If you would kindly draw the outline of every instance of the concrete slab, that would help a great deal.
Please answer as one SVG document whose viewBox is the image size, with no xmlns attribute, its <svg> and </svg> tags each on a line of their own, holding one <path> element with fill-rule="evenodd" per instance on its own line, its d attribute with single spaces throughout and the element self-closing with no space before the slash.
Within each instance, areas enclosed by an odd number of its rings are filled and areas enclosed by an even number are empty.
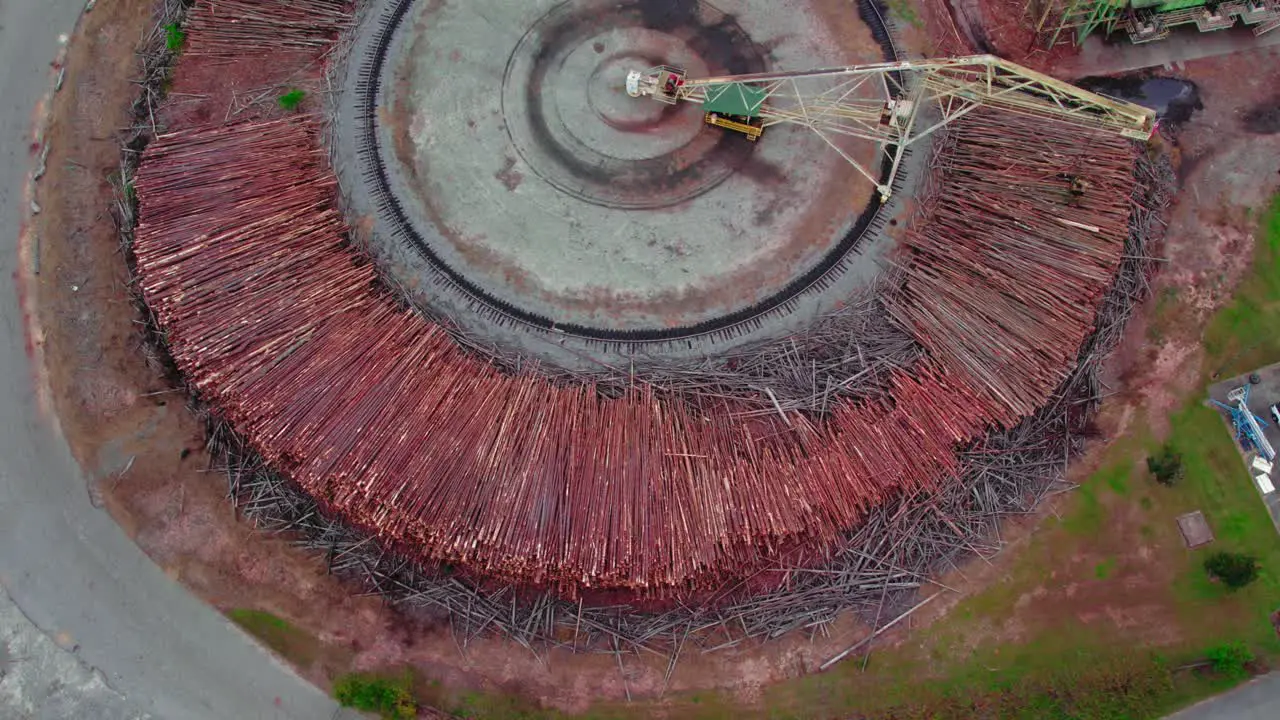
<svg viewBox="0 0 1280 720">
<path fill-rule="evenodd" d="M 705 124 L 699 107 L 626 96 L 625 73 L 665 63 L 685 68 L 692 78 L 883 60 L 867 27 L 839 35 L 807 4 L 725 3 L 724 12 L 704 3 L 508 2 L 497 0 L 455 4 L 421 3 L 393 49 L 395 82 L 385 86 L 395 155 L 404 167 L 401 197 L 414 197 L 421 205 L 405 204 L 416 227 L 434 229 L 433 250 L 477 285 L 501 300 L 562 323 L 629 330 L 697 324 L 756 304 L 779 291 L 822 259 L 851 229 L 874 187 L 812 131 L 792 126 L 769 128 L 759 142 Z M 863 141 L 846 148 L 866 165 L 874 167 L 879 148 Z"/>
<path fill-rule="evenodd" d="M 714 324 L 720 318 L 749 313 L 780 294 L 812 286 L 856 228 L 889 221 L 866 210 L 875 186 L 817 135 L 803 128 L 775 126 L 758 143 L 704 124 L 697 106 L 667 107 L 649 98 L 629 98 L 622 87 L 627 69 L 679 63 L 694 76 L 882 61 L 884 50 L 853 7 L 801 0 L 779 4 L 585 0 L 509 3 L 488 0 L 475 3 L 413 3 L 391 36 L 377 113 L 379 153 L 400 211 L 428 249 L 428 263 L 400 251 L 406 235 L 379 217 L 372 228 L 375 250 L 398 282 L 423 303 L 467 326 L 478 304 L 475 292 L 459 301 L 433 290 L 446 266 L 447 285 L 478 288 L 499 307 L 528 313 L 558 326 L 600 328 L 607 332 L 649 333 Z M 790 303 L 787 312 L 829 311 L 871 281 L 890 242 L 886 232 L 859 246 L 862 252 L 840 252 L 840 282 L 820 281 L 831 297 L 819 304 Z M 338 127 L 339 170 L 354 213 L 377 217 L 380 198 L 361 197 L 362 160 L 348 155 L 356 115 L 343 100 Z M 875 145 L 837 141 L 843 151 L 875 167 Z M 352 59 L 367 57 L 375 40 L 358 39 Z M 758 324 L 734 335 L 743 340 L 761 328 Z M 493 336 L 501 343 L 503 322 L 496 322 Z M 794 326 L 783 324 L 775 334 L 789 334 Z M 917 164 L 908 158 L 905 179 Z"/>
<path fill-rule="evenodd" d="M 1251 384 L 1248 404 L 1250 411 L 1265 421 L 1264 435 L 1274 448 L 1280 449 L 1280 425 L 1272 415 L 1269 409 L 1273 404 L 1280 403 L 1280 362 L 1255 370 L 1260 382 L 1256 384 Z M 1241 478 L 1241 482 L 1250 482 L 1259 493 L 1271 516 L 1276 529 L 1280 533 L 1280 491 L 1264 492 L 1265 485 L 1255 482 L 1253 464 L 1258 453 L 1251 451 L 1243 451 L 1237 442 L 1237 449 L 1240 449 L 1245 470 Z M 1249 384 L 1250 372 L 1213 384 L 1209 390 L 1209 398 L 1229 405 L 1228 395 L 1233 389 Z M 1228 431 L 1233 433 L 1228 412 L 1218 409 L 1228 427 Z"/>
<path fill-rule="evenodd" d="M 1192 549 L 1204 546 L 1212 542 L 1214 537 L 1202 512 L 1196 511 L 1177 517 L 1178 526 L 1187 547 Z"/>
</svg>

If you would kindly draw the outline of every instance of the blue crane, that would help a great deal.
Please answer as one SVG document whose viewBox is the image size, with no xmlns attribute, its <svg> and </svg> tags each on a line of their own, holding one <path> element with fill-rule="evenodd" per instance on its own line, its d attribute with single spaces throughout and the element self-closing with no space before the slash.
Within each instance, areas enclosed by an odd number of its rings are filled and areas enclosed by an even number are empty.
<svg viewBox="0 0 1280 720">
<path fill-rule="evenodd" d="M 1228 392 L 1228 400 L 1233 406 L 1214 400 L 1214 404 L 1228 411 L 1235 429 L 1237 439 L 1245 449 L 1254 449 L 1269 462 L 1275 460 L 1275 451 L 1265 436 L 1263 429 L 1268 426 L 1264 419 L 1252 413 L 1248 408 L 1249 385 L 1247 384 Z"/>
</svg>

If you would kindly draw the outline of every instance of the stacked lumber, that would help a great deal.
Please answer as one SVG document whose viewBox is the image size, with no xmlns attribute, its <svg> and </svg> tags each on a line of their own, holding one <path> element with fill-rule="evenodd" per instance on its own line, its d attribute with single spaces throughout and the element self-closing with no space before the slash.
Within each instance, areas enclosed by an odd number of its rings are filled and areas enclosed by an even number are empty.
<svg viewBox="0 0 1280 720">
<path fill-rule="evenodd" d="M 185 30 L 188 40 L 182 51 L 188 55 L 221 57 L 228 59 L 241 59 L 250 54 L 271 54 L 290 51 L 319 51 L 328 48 L 340 34 L 354 22 L 349 0 L 199 0 L 190 12 Z"/>
<path fill-rule="evenodd" d="M 1019 138 L 1011 116 L 976 112 L 955 126 L 926 217 L 913 225 L 899 259 L 906 280 L 887 300 L 892 313 L 927 351 L 911 369 L 891 372 L 885 398 L 842 401 L 826 415 L 763 415 L 728 397 L 685 396 L 640 386 L 611 399 L 589 384 L 554 383 L 540 376 L 503 374 L 379 288 L 373 268 L 352 255 L 313 121 L 304 117 L 184 130 L 160 137 L 148 150 L 135 183 L 141 206 L 134 248 L 140 289 L 168 342 L 172 357 L 206 405 L 235 428 L 270 464 L 339 515 L 417 561 L 447 564 L 474 575 L 574 595 L 588 589 L 621 589 L 652 595 L 710 588 L 747 573 L 784 549 L 827 549 L 876 506 L 902 493 L 932 488 L 957 474 L 959 448 L 991 429 L 1014 424 L 1043 403 L 1070 368 L 1120 258 L 1127 230 L 1133 152 L 1126 142 L 1092 137 L 1066 125 Z M 1072 200 L 1063 173 L 1089 177 L 1091 192 Z"/>
<path fill-rule="evenodd" d="M 888 308 L 950 375 L 961 379 L 989 408 L 991 419 L 1006 426 L 1034 412 L 1071 369 L 1081 343 L 1092 330 L 1098 304 L 1118 266 L 1131 207 L 1134 156 L 1130 141 L 1060 122 L 1039 120 L 1033 123 L 1018 115 L 985 111 L 955 128 L 941 152 L 943 173 L 929 200 L 930 213 L 912 226 L 899 260 L 907 279 L 902 291 L 891 295 Z M 1072 194 L 1073 182 L 1082 194 Z"/>
</svg>

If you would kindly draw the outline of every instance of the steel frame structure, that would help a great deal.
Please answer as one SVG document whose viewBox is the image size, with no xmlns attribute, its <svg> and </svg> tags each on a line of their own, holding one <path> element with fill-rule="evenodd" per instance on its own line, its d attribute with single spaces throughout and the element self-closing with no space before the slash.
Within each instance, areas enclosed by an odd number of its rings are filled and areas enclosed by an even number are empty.
<svg viewBox="0 0 1280 720">
<path fill-rule="evenodd" d="M 1228 401 L 1235 404 L 1230 405 L 1211 399 L 1214 404 L 1228 411 L 1235 429 L 1237 441 L 1246 441 L 1262 456 L 1269 462 L 1275 460 L 1276 452 L 1263 432 L 1268 425 L 1266 421 L 1252 412 L 1248 407 L 1249 385 L 1245 385 L 1228 392 Z"/>
<path fill-rule="evenodd" d="M 626 89 L 631 96 L 650 96 L 667 103 L 706 101 L 709 87 L 735 83 L 751 86 L 765 95 L 757 111 L 765 127 L 789 123 L 809 128 L 877 187 L 883 199 L 887 199 L 907 148 L 938 129 L 982 106 L 995 107 L 1036 119 L 1056 119 L 1145 142 L 1155 129 L 1155 112 L 1141 106 L 1092 93 L 989 54 L 965 57 L 906 61 L 796 71 L 682 79 L 671 94 L 658 79 L 678 69 L 661 67 L 629 76 Z M 891 160 L 887 178 L 855 159 L 834 141 L 840 136 L 879 144 L 877 157 Z"/>
<path fill-rule="evenodd" d="M 1251 27 L 1254 35 L 1258 36 L 1280 29 L 1280 0 L 1230 0 L 1164 9 L 1168 5 L 1156 0 L 1029 0 L 1028 11 L 1040 15 L 1035 29 L 1045 48 L 1051 48 L 1058 44 L 1066 31 L 1076 45 L 1081 45 L 1088 36 L 1096 32 L 1108 35 L 1123 27 L 1132 43 L 1138 44 L 1161 40 L 1167 37 L 1172 27 L 1194 24 L 1201 33 L 1227 29 L 1239 23 Z"/>
</svg>

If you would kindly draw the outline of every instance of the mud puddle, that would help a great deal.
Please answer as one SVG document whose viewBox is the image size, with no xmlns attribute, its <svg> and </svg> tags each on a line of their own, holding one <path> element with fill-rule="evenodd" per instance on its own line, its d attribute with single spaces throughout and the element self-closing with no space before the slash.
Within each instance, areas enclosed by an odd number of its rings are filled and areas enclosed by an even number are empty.
<svg viewBox="0 0 1280 720">
<path fill-rule="evenodd" d="M 1165 77 L 1151 77 L 1140 75 L 1123 75 L 1114 77 L 1086 77 L 1075 83 L 1081 88 L 1110 97 L 1135 103 L 1154 110 L 1162 123 L 1180 125 L 1190 119 L 1193 113 L 1204 108 L 1198 86 L 1191 81 Z"/>
</svg>

